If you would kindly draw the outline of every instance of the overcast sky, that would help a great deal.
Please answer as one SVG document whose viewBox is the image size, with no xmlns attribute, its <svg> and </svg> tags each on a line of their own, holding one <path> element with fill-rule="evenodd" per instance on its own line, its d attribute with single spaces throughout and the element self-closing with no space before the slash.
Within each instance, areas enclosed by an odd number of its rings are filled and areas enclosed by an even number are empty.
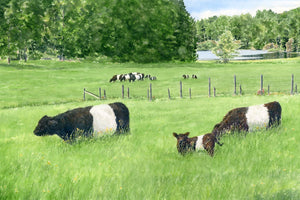
<svg viewBox="0 0 300 200">
<path fill-rule="evenodd" d="M 191 14 L 191 16 L 197 20 L 199 19 L 211 17 L 215 15 L 218 16 L 222 15 L 226 15 L 230 16 L 244 14 L 249 13 L 254 16 L 257 10 L 270 9 L 277 13 L 281 13 L 295 8 L 300 7 L 300 0 L 184 0 L 187 11 Z"/>
</svg>

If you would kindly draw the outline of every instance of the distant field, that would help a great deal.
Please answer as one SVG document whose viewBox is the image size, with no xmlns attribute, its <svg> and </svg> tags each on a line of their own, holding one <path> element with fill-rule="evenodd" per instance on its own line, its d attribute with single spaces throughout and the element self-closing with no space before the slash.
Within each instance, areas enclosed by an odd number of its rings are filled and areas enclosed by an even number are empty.
<svg viewBox="0 0 300 200">
<path fill-rule="evenodd" d="M 0 170 L 0 199 L 300 199 L 300 124 L 300 100 L 298 95 L 289 96 L 291 75 L 294 74 L 296 83 L 300 74 L 299 59 L 260 62 L 237 62 L 223 65 L 212 62 L 194 63 L 130 64 L 109 64 L 58 62 L 48 61 L 30 62 L 25 65 L 15 63 L 10 66 L 0 63 Z M 123 101 L 130 109 L 131 135 L 98 138 L 91 140 L 80 140 L 75 144 L 71 145 L 64 143 L 58 136 L 38 137 L 33 135 L 33 131 L 39 119 L 45 114 L 52 116 L 72 108 L 109 102 Z M 274 129 L 241 135 L 230 135 L 222 138 L 223 147 L 217 146 L 215 157 L 211 158 L 204 151 L 187 156 L 178 155 L 176 148 L 176 139 L 171 135 L 174 131 L 180 133 L 188 131 L 194 136 L 210 132 L 215 124 L 232 108 L 265 103 L 276 100 L 282 104 L 282 125 Z M 147 73 L 157 76 L 159 80 L 152 82 L 155 99 L 152 103 L 146 100 L 149 81 L 130 83 L 124 83 L 125 87 L 130 87 L 132 99 L 121 99 L 121 83 L 107 83 L 113 74 L 132 72 L 135 71 Z M 99 87 L 106 89 L 108 100 L 99 102 L 91 97 L 86 101 L 82 101 L 83 87 L 96 93 Z M 256 91 L 260 88 L 260 74 L 264 74 L 266 84 L 270 84 L 275 91 L 269 96 L 255 96 Z M 233 77 L 236 73 L 238 82 L 243 85 L 245 95 L 233 96 Z M 217 98 L 207 98 L 208 77 L 212 78 L 212 85 L 217 88 Z M 181 74 L 198 74 L 199 80 L 182 80 Z M 178 98 L 180 79 L 184 87 L 184 99 Z M 191 86 L 194 97 L 190 100 L 187 93 Z M 167 93 L 169 87 L 173 98 L 169 101 Z"/>
<path fill-rule="evenodd" d="M 183 85 L 183 96 L 188 99 L 189 87 L 192 91 L 192 97 L 208 97 L 208 78 L 211 77 L 211 86 L 216 88 L 216 92 L 217 96 L 232 96 L 234 89 L 234 83 L 233 78 L 235 74 L 237 78 L 237 86 L 241 85 L 244 95 L 254 95 L 260 87 L 260 75 L 264 74 L 264 87 L 266 91 L 269 84 L 271 94 L 289 94 L 291 89 L 291 75 L 294 74 L 296 85 L 300 74 L 300 59 L 292 59 L 290 60 L 279 60 L 259 62 L 234 62 L 227 64 L 217 64 L 213 62 L 185 63 L 133 64 L 135 63 L 117 64 L 103 64 L 83 62 L 69 62 L 41 61 L 31 62 L 21 65 L 14 63 L 8 67 L 4 62 L 0 62 L 0 74 L 1 78 L 0 87 L 0 108 L 17 107 L 29 105 L 39 105 L 56 104 L 72 102 L 81 102 L 83 98 L 83 89 L 85 88 L 94 93 L 98 94 L 99 87 L 106 90 L 108 99 L 120 98 L 122 85 L 123 83 L 126 91 L 129 86 L 131 98 L 135 99 L 142 100 L 147 98 L 147 90 L 152 82 L 154 99 L 168 99 L 168 87 L 170 90 L 172 98 L 179 97 L 179 82 L 182 81 Z M 134 72 L 136 71 L 157 76 L 157 81 L 147 81 L 131 83 L 127 82 L 123 82 L 109 83 L 110 78 L 115 74 Z M 198 80 L 183 80 L 182 74 L 197 74 Z"/>
</svg>

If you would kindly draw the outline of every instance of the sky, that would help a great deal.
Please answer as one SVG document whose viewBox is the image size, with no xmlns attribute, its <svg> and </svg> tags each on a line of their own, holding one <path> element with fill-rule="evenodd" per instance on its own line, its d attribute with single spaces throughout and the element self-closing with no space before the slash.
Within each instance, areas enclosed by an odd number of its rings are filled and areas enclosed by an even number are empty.
<svg viewBox="0 0 300 200">
<path fill-rule="evenodd" d="M 300 0 L 184 0 L 185 5 L 187 10 L 191 15 L 194 19 L 198 20 L 211 17 L 217 15 L 215 16 L 225 15 L 230 16 L 243 14 L 250 13 L 253 17 L 257 10 L 270 9 L 277 13 L 281 13 L 295 8 L 300 7 Z"/>
</svg>

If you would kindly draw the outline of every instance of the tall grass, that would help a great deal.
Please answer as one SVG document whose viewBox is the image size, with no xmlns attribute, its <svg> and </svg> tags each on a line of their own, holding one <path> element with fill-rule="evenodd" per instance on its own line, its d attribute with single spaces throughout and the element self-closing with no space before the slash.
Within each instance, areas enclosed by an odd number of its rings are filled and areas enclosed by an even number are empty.
<svg viewBox="0 0 300 200">
<path fill-rule="evenodd" d="M 57 70 L 52 70 L 52 66 L 37 69 L 26 66 L 21 70 L 21 74 L 26 72 L 26 79 L 22 78 L 23 88 L 38 87 L 35 99 L 30 98 L 32 94 L 24 92 L 22 96 L 6 89 L 6 95 L 1 94 L 2 108 L 0 112 L 0 199 L 300 199 L 300 158 L 299 154 L 300 128 L 299 123 L 300 101 L 298 96 L 282 95 L 260 96 L 251 95 L 239 96 L 228 95 L 215 98 L 202 97 L 198 98 L 169 100 L 165 98 L 157 98 L 153 103 L 141 98 L 123 99 L 117 98 L 101 102 L 92 100 L 84 102 L 70 90 L 72 84 L 67 80 L 79 78 L 79 73 L 86 70 L 82 64 L 75 63 L 73 69 L 66 69 L 65 63 L 58 63 Z M 127 105 L 130 111 L 131 134 L 93 139 L 83 139 L 72 145 L 64 142 L 57 136 L 37 137 L 32 133 L 39 119 L 45 114 L 52 116 L 72 108 L 109 102 L 122 101 Z M 192 136 L 210 132 L 215 124 L 232 108 L 269 102 L 276 100 L 282 104 L 282 124 L 278 128 L 250 133 L 224 136 L 221 141 L 225 145 L 216 147 L 216 153 L 213 158 L 203 151 L 186 156 L 182 156 L 177 153 L 175 139 L 171 133 L 190 131 Z M 89 77 L 95 71 L 108 73 L 103 81 L 116 71 L 110 66 L 87 66 L 93 71 L 86 74 L 81 73 L 82 77 L 78 83 L 74 80 L 74 87 L 83 85 L 96 86 Z M 161 74 L 162 84 L 169 85 L 168 76 L 176 82 L 174 76 L 183 64 L 161 64 L 167 66 L 167 69 L 157 67 L 156 74 Z M 233 64 L 224 66 L 209 63 L 209 68 L 221 68 L 216 79 L 222 79 L 223 75 L 237 67 L 241 70 L 264 64 L 260 63 Z M 48 75 L 55 74 L 53 83 L 43 87 L 34 84 L 39 81 L 48 82 L 38 75 L 46 69 Z M 16 65 L 14 69 L 1 67 L 1 71 L 12 77 L 21 66 Z M 145 71 L 153 68 L 141 65 L 131 69 L 126 65 L 126 71 Z M 186 71 L 192 74 L 199 66 L 195 64 L 186 64 Z M 11 81 L 6 85 L 9 89 L 20 84 Z M 248 73 L 250 77 L 260 73 L 258 68 Z M 289 65 L 290 71 L 294 71 L 292 60 L 282 65 Z M 71 100 L 60 97 L 61 89 Z M 14 103 L 10 103 L 11 96 L 16 95 Z M 44 96 L 49 88 L 51 96 Z M 123 69 L 121 63 L 118 70 Z M 66 77 L 60 79 L 56 75 Z M 79 71 L 72 75 L 73 70 Z M 134 83 L 137 89 L 139 83 Z"/>
</svg>

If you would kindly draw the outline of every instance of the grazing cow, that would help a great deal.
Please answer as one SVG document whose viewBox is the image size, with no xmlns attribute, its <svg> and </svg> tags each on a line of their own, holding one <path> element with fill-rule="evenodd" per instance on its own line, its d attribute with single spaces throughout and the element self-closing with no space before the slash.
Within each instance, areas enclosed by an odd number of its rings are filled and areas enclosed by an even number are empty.
<svg viewBox="0 0 300 200">
<path fill-rule="evenodd" d="M 225 115 L 223 119 L 220 123 L 216 124 L 212 132 L 218 139 L 221 136 L 225 133 L 231 131 L 252 131 L 260 129 L 266 129 L 275 126 L 279 125 L 281 122 L 281 107 L 278 102 L 274 101 L 266 104 L 237 108 L 231 110 Z"/>
<path fill-rule="evenodd" d="M 145 76 L 144 73 L 134 72 L 131 73 L 136 77 L 136 80 L 143 80 Z"/>
<path fill-rule="evenodd" d="M 142 75 L 143 74 L 132 74 L 135 76 L 135 80 L 143 80 Z"/>
<path fill-rule="evenodd" d="M 145 77 L 146 78 L 150 79 L 152 77 L 150 76 L 152 75 L 149 74 L 145 75 Z"/>
<path fill-rule="evenodd" d="M 197 79 L 197 76 L 193 74 L 192 77 L 192 79 Z"/>
<path fill-rule="evenodd" d="M 124 74 L 119 74 L 121 75 L 115 75 L 111 78 L 109 82 L 114 82 L 118 80 L 120 80 L 121 82 L 123 75 Z"/>
<path fill-rule="evenodd" d="M 155 76 L 153 76 L 149 78 L 151 81 L 157 80 L 157 77 Z"/>
<path fill-rule="evenodd" d="M 184 75 L 186 74 L 182 75 L 182 76 L 184 79 L 188 79 L 189 77 L 189 75 Z"/>
<path fill-rule="evenodd" d="M 51 135 L 57 134 L 60 137 L 65 140 L 71 139 L 75 137 L 76 131 L 81 133 L 85 136 L 98 136 L 111 133 L 116 134 L 120 134 L 128 132 L 130 130 L 129 125 L 129 110 L 123 103 L 117 102 L 115 103 L 98 105 L 81 108 L 77 108 L 52 117 L 45 116 L 40 119 L 37 126 L 34 131 L 34 134 L 38 136 Z"/>
<path fill-rule="evenodd" d="M 206 150 L 209 154 L 211 156 L 215 155 L 214 154 L 214 150 L 215 144 L 216 143 L 221 146 L 224 144 L 219 143 L 219 142 L 216 137 L 212 134 L 211 133 L 199 136 L 189 138 L 188 135 L 191 133 L 187 132 L 183 134 L 178 134 L 174 132 L 173 135 L 177 140 L 177 151 L 183 155 L 189 152 L 202 150 Z"/>
<path fill-rule="evenodd" d="M 128 80 L 129 82 L 133 81 L 134 82 L 136 78 L 135 75 L 134 75 L 131 73 L 127 74 L 124 74 L 121 80 L 121 81 L 125 81 Z"/>
</svg>

